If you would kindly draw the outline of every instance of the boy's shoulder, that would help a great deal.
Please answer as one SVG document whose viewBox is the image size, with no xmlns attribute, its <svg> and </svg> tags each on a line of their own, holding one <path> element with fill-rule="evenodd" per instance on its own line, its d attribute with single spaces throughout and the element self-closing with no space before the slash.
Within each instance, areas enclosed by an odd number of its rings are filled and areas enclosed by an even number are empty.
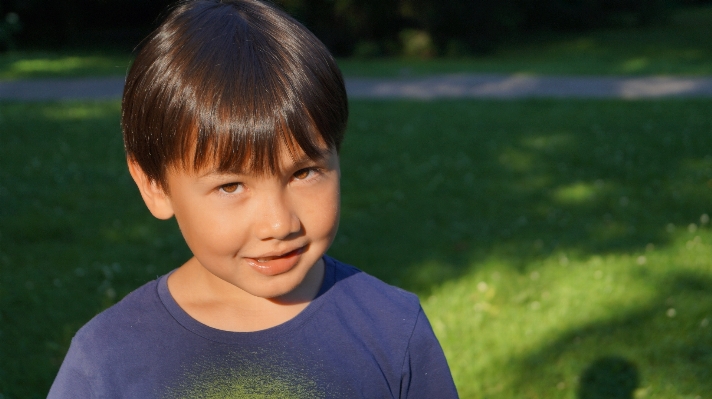
<svg viewBox="0 0 712 399">
<path fill-rule="evenodd" d="M 119 342 L 123 341 L 122 337 L 127 337 L 128 331 L 139 334 L 146 330 L 154 330 L 157 325 L 161 325 L 165 314 L 157 290 L 160 279 L 156 279 L 148 282 L 131 292 L 118 302 L 95 316 L 76 332 L 75 340 L 93 342 L 97 339 L 104 341 L 110 341 Z"/>
<path fill-rule="evenodd" d="M 333 273 L 333 286 L 326 280 L 323 290 L 327 290 L 323 298 L 326 305 L 320 317 L 326 319 L 332 318 L 343 319 L 345 324 L 363 330 L 373 330 L 368 333 L 374 333 L 379 335 L 384 334 L 384 339 L 407 340 L 422 312 L 419 298 L 414 294 L 400 288 L 388 284 L 356 268 L 329 257 L 325 258 Z"/>
<path fill-rule="evenodd" d="M 419 298 L 414 294 L 398 287 L 390 285 L 375 277 L 354 267 L 327 256 L 325 256 L 326 264 L 331 266 L 333 273 L 333 286 L 326 281 L 322 290 L 334 290 L 333 295 L 348 296 L 348 302 L 352 301 L 361 305 L 366 305 L 369 309 L 373 304 L 381 310 L 392 309 L 400 312 L 407 311 L 417 312 L 420 308 Z"/>
</svg>

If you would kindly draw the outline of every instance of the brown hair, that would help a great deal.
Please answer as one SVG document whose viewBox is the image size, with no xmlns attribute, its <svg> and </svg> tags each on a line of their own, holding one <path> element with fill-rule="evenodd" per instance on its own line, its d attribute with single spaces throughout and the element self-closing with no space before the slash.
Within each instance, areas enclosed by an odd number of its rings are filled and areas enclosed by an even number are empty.
<svg viewBox="0 0 712 399">
<path fill-rule="evenodd" d="M 256 0 L 195 0 L 179 3 L 157 29 L 147 37 L 127 76 L 122 103 L 122 126 L 127 157 L 138 164 L 150 179 L 166 189 L 165 171 L 169 167 L 198 170 L 212 162 L 221 172 L 243 167 L 261 174 L 278 172 L 279 168 L 279 147 L 284 144 L 293 153 L 298 146 L 310 159 L 320 157 L 324 143 L 330 149 L 339 149 L 348 119 L 347 99 L 342 76 L 333 58 L 323 44 L 303 26 L 273 5 Z"/>
</svg>

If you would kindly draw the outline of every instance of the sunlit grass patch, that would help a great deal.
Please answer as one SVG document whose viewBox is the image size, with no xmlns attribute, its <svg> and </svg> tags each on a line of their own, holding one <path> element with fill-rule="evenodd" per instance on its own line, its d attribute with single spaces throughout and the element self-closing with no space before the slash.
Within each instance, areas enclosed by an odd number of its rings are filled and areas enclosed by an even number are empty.
<svg viewBox="0 0 712 399">
<path fill-rule="evenodd" d="M 45 107 L 41 109 L 42 116 L 49 120 L 60 121 L 84 121 L 88 120 L 114 118 L 118 109 L 118 105 L 113 107 L 108 107 L 104 104 L 96 103 L 64 104 L 58 103 L 54 106 L 50 107 Z"/>
<path fill-rule="evenodd" d="M 554 254 L 541 261 L 532 263 L 526 272 L 517 272 L 506 260 L 490 259 L 472 267 L 473 272 L 462 278 L 442 285 L 423 302 L 427 313 L 434 315 L 432 323 L 445 348 L 463 397 L 574 398 L 581 388 L 580 380 L 585 369 L 598 359 L 613 355 L 627 360 L 636 367 L 641 382 L 635 385 L 651 397 L 676 398 L 685 393 L 704 393 L 709 387 L 704 381 L 710 378 L 709 367 L 712 363 L 709 325 L 712 315 L 709 287 L 711 280 L 712 233 L 706 228 L 702 231 L 673 233 L 676 244 L 663 249 L 652 249 L 631 253 L 571 259 L 562 254 Z M 698 380 L 689 381 L 687 373 L 695 375 Z M 688 354 L 696 358 L 691 364 Z"/>
<path fill-rule="evenodd" d="M 562 203 L 584 203 L 595 198 L 598 188 L 595 183 L 575 182 L 575 183 L 566 185 L 555 189 L 554 196 L 555 200 Z"/>
<path fill-rule="evenodd" d="M 132 59 L 130 54 L 111 53 L 103 54 L 83 54 L 79 52 L 72 54 L 29 52 L 16 52 L 0 55 L 0 79 L 46 78 L 61 77 L 106 76 L 118 76 L 125 75 Z"/>
</svg>

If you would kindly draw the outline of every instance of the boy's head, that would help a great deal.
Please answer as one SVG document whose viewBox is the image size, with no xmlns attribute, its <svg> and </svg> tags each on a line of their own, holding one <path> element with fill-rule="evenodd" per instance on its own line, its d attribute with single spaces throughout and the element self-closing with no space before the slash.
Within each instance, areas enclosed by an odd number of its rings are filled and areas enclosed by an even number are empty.
<svg viewBox="0 0 712 399">
<path fill-rule="evenodd" d="M 259 0 L 194 0 L 180 3 L 146 40 L 127 76 L 122 107 L 122 124 L 129 168 L 149 209 L 157 218 L 175 217 L 194 256 L 181 270 L 202 270 L 252 295 L 267 299 L 293 294 L 299 297 L 313 289 L 320 279 L 314 267 L 333 240 L 338 225 L 339 209 L 339 179 L 338 154 L 348 115 L 347 99 L 341 73 L 324 45 L 305 28 L 283 12 Z"/>
<path fill-rule="evenodd" d="M 167 191 L 166 172 L 169 168 L 197 171 L 209 166 L 222 171 L 245 169 L 264 174 L 275 173 L 279 168 L 279 148 L 284 145 L 291 152 L 302 152 L 311 158 L 318 157 L 322 147 L 339 151 L 348 115 L 347 98 L 341 73 L 327 49 L 312 33 L 282 11 L 269 4 L 256 0 L 194 0 L 179 3 L 157 30 L 146 39 L 126 79 L 122 108 L 122 125 L 127 158 L 138 165 L 152 182 Z"/>
</svg>

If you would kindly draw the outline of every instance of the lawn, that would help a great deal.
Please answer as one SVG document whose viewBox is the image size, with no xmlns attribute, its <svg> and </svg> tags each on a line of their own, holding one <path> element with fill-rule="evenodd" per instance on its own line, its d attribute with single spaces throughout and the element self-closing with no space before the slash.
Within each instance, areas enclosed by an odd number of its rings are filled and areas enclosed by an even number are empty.
<svg viewBox="0 0 712 399">
<path fill-rule="evenodd" d="M 696 398 L 712 391 L 712 234 L 712 124 L 709 100 L 604 101 L 596 100 L 469 101 L 353 101 L 350 126 L 342 154 L 343 206 L 340 231 L 330 253 L 389 282 L 417 292 L 446 353 L 462 398 Z M 155 221 L 146 210 L 125 168 L 118 124 L 119 102 L 29 103 L 0 103 L 0 341 L 0 398 L 44 398 L 74 332 L 91 317 L 143 283 L 174 268 L 190 256 L 173 221 Z"/>
<path fill-rule="evenodd" d="M 491 54 L 474 57 L 444 58 L 425 60 L 395 58 L 379 59 L 340 59 L 339 63 L 346 76 L 361 77 L 401 77 L 453 73 L 512 73 L 558 75 L 656 75 L 662 74 L 712 75 L 712 6 L 679 9 L 671 15 L 667 23 L 639 28 L 613 28 L 581 33 L 539 33 L 513 38 L 500 46 Z M 132 59 L 131 54 L 117 51 L 89 52 L 67 50 L 50 52 L 25 52 L 0 54 L 0 80 L 43 77 L 118 76 L 124 75 Z"/>
<path fill-rule="evenodd" d="M 122 76 L 126 74 L 132 60 L 131 53 L 113 50 L 109 51 L 101 51 L 87 52 L 79 50 L 66 50 L 64 51 L 23 51 L 0 54 L 0 80 L 8 80 L 42 78 L 73 78 L 91 76 Z"/>
</svg>

